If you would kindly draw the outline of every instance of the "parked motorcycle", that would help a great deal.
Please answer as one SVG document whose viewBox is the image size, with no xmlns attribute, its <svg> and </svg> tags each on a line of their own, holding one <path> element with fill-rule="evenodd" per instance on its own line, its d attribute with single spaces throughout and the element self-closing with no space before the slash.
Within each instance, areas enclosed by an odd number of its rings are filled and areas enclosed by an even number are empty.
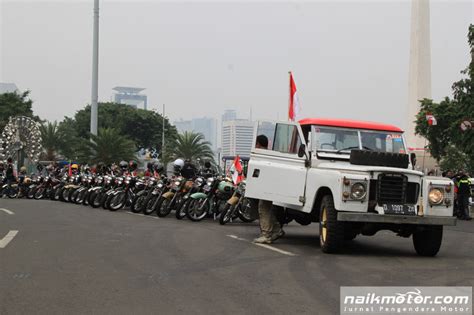
<svg viewBox="0 0 474 315">
<path fill-rule="evenodd" d="M 116 189 L 112 194 L 107 208 L 111 211 L 116 211 L 126 206 L 130 205 L 135 197 L 136 193 L 144 188 L 144 183 L 140 179 L 138 182 L 136 177 L 127 176 L 123 181 L 123 186 Z"/>
<path fill-rule="evenodd" d="M 232 196 L 234 188 L 232 183 L 228 180 L 220 178 L 211 177 L 207 179 L 206 183 L 201 192 L 194 193 L 189 197 L 191 199 L 186 208 L 186 216 L 192 221 L 199 222 L 209 215 L 214 217 L 214 219 L 221 213 L 228 199 Z"/>
<path fill-rule="evenodd" d="M 182 177 L 177 177 L 172 179 L 170 185 L 169 190 L 162 194 L 162 195 L 157 202 L 156 208 L 156 212 L 158 217 L 166 217 L 173 209 L 180 210 L 183 203 L 183 198 L 187 191 L 192 187 L 193 183 L 192 181 L 187 181 Z"/>
<path fill-rule="evenodd" d="M 254 221 L 258 218 L 256 212 L 252 211 L 252 207 L 251 203 L 245 196 L 246 183 L 243 181 L 239 183 L 232 196 L 227 202 L 220 216 L 219 221 L 220 225 L 224 225 L 228 223 L 232 220 L 238 217 L 242 222 L 249 223 Z"/>
</svg>

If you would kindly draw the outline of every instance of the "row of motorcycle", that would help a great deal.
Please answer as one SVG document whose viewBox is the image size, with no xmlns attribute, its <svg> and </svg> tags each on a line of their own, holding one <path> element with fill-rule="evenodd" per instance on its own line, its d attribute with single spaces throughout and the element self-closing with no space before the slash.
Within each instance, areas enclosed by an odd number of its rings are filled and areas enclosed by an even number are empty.
<svg viewBox="0 0 474 315">
<path fill-rule="evenodd" d="M 259 217 L 253 200 L 245 198 L 245 180 L 236 185 L 230 179 L 223 176 L 215 176 L 209 177 L 199 176 L 191 180 L 179 176 L 165 177 L 167 176 L 142 178 L 129 176 L 97 175 L 64 175 L 60 178 L 53 176 L 38 176 L 32 179 L 23 180 L 18 184 L 9 185 L 3 184 L 0 195 L 5 195 L 11 198 L 48 199 L 79 204 L 116 211 L 128 207 L 132 213 L 155 214 L 159 217 L 165 217 L 173 213 L 177 219 L 187 218 L 192 221 L 200 221 L 206 218 L 213 218 L 223 225 L 238 219 L 243 222 L 252 222 Z"/>
</svg>

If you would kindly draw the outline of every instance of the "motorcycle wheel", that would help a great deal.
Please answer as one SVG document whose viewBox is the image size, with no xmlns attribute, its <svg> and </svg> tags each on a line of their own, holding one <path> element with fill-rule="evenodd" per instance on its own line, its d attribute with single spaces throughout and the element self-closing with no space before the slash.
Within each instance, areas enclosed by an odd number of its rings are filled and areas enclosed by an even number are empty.
<svg viewBox="0 0 474 315">
<path fill-rule="evenodd" d="M 111 201 L 114 196 L 115 195 L 111 193 L 106 195 L 105 195 L 104 199 L 105 199 L 102 205 L 104 209 L 110 209 L 110 205 Z"/>
<path fill-rule="evenodd" d="M 133 200 L 130 209 L 131 207 L 131 212 L 135 213 L 139 213 L 143 211 L 145 214 L 149 214 L 151 213 L 146 213 L 144 212 L 146 199 L 148 198 L 148 194 L 144 191 L 139 193 L 138 193 Z"/>
<path fill-rule="evenodd" d="M 82 190 L 82 188 L 78 188 L 76 189 L 75 189 L 71 196 L 69 198 L 69 202 L 76 203 L 78 202 L 76 202 L 78 195 L 79 197 L 79 194 Z"/>
<path fill-rule="evenodd" d="M 54 200 L 60 200 L 63 188 L 58 188 L 60 189 L 56 189 L 55 192 L 54 196 Z"/>
<path fill-rule="evenodd" d="M 88 190 L 84 189 L 80 191 L 79 191 L 75 200 L 74 200 L 76 204 L 82 204 L 84 200 L 85 195 L 87 191 Z"/>
<path fill-rule="evenodd" d="M 186 215 L 190 220 L 194 222 L 198 222 L 204 219 L 207 215 L 209 211 L 209 205 L 206 198 L 201 198 L 203 199 L 191 199 L 191 201 L 187 204 L 186 209 Z"/>
<path fill-rule="evenodd" d="M 229 223 L 232 218 L 233 213 L 235 209 L 236 205 L 232 205 L 228 203 L 227 202 L 222 212 L 221 213 L 219 220 L 219 223 L 222 225 L 226 225 L 224 224 Z"/>
<path fill-rule="evenodd" d="M 34 199 L 38 200 L 43 198 L 44 196 L 45 188 L 43 187 L 41 187 L 37 189 L 34 195 Z"/>
<path fill-rule="evenodd" d="M 239 206 L 239 208 L 237 212 L 238 217 L 241 221 L 246 223 L 250 223 L 254 221 L 258 218 L 258 212 L 252 210 L 251 203 L 248 199 L 244 198 L 242 202 Z"/>
<path fill-rule="evenodd" d="M 51 200 L 53 200 L 54 202 L 56 193 L 57 189 L 56 188 L 52 188 L 49 194 L 50 201 Z"/>
<path fill-rule="evenodd" d="M 86 191 L 84 194 L 83 200 L 82 204 L 86 206 L 89 205 L 89 198 L 90 192 L 91 191 L 87 190 Z"/>
<path fill-rule="evenodd" d="M 144 201 L 145 204 L 143 208 L 143 212 L 145 215 L 149 215 L 153 213 L 156 210 L 154 206 L 155 202 L 157 202 L 157 201 L 159 197 L 157 196 L 152 196 L 154 195 L 148 197 L 150 198 Z"/>
<path fill-rule="evenodd" d="M 71 189 L 69 188 L 63 188 L 61 192 L 61 195 L 60 200 L 64 202 L 69 202 L 69 194 Z"/>
<path fill-rule="evenodd" d="M 72 198 L 76 197 L 73 195 L 76 193 L 77 189 L 78 188 L 69 188 L 69 193 L 66 200 L 68 201 L 66 202 L 74 202 L 74 199 Z"/>
<path fill-rule="evenodd" d="M 186 217 L 186 209 L 188 202 L 189 204 L 190 199 L 187 200 L 179 202 L 175 214 L 176 218 L 179 220 L 184 219 L 182 218 Z"/>
<path fill-rule="evenodd" d="M 8 198 L 13 199 L 18 197 L 18 190 L 15 188 L 11 188 L 8 195 Z"/>
<path fill-rule="evenodd" d="M 162 199 L 158 201 L 156 212 L 158 217 L 166 217 L 171 211 L 171 202 L 172 200 L 168 198 L 159 198 Z"/>
<path fill-rule="evenodd" d="M 102 194 L 96 191 L 93 191 L 89 194 L 88 198 L 88 202 L 91 207 L 96 208 L 100 207 L 101 202 L 100 204 Z"/>
<path fill-rule="evenodd" d="M 33 186 L 28 190 L 27 197 L 29 199 L 33 199 L 37 188 L 37 186 Z"/>
<path fill-rule="evenodd" d="M 112 211 L 116 211 L 124 207 L 126 200 L 126 194 L 124 191 L 120 191 L 111 198 L 109 205 L 109 210 Z"/>
</svg>

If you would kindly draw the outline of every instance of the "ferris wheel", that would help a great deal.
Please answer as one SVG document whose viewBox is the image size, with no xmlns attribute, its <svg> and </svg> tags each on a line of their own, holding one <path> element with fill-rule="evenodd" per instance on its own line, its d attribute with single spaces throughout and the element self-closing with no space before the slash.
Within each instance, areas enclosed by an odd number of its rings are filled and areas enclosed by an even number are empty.
<svg viewBox="0 0 474 315">
<path fill-rule="evenodd" d="M 8 123 L 5 127 L 1 135 L 0 142 L 0 160 L 6 160 L 9 156 L 14 160 L 19 160 L 19 151 L 24 151 L 26 154 L 29 160 L 36 164 L 39 162 L 39 158 L 42 151 L 41 138 L 41 134 L 39 124 L 29 117 L 21 116 L 14 117 L 10 117 Z"/>
</svg>

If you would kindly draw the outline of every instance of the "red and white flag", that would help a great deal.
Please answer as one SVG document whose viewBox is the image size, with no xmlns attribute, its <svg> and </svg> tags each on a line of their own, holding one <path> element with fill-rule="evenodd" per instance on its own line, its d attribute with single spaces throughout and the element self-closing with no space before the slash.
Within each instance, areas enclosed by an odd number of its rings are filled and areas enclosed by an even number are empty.
<svg viewBox="0 0 474 315">
<path fill-rule="evenodd" d="M 291 121 L 296 121 L 298 120 L 301 109 L 299 102 L 296 86 L 292 73 L 290 71 L 290 89 L 289 106 L 288 119 Z"/>
<path fill-rule="evenodd" d="M 426 115 L 426 119 L 428 123 L 429 126 L 436 125 L 437 125 L 437 121 L 435 117 L 431 113 L 427 113 Z"/>
<path fill-rule="evenodd" d="M 243 173 L 243 168 L 241 163 L 240 162 L 240 157 L 237 155 L 235 158 L 230 170 L 229 170 L 232 176 L 233 183 L 236 185 L 240 183 L 244 178 Z"/>
</svg>

